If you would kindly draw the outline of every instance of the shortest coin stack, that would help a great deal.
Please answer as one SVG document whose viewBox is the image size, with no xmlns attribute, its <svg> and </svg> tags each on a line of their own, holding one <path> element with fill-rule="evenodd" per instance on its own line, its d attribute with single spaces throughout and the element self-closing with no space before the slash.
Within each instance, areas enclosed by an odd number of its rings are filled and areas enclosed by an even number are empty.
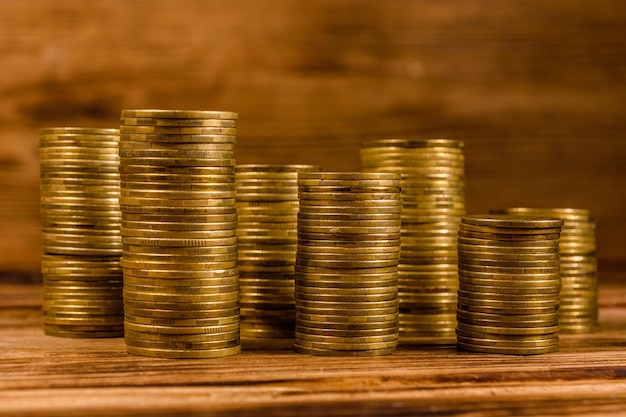
<svg viewBox="0 0 626 417">
<path fill-rule="evenodd" d="M 515 217 L 499 215 L 463 216 L 458 233 L 459 272 L 459 298 L 457 312 L 457 346 L 461 349 L 475 352 L 526 355 L 548 353 L 558 350 L 560 273 L 559 268 L 559 240 L 563 220 L 534 217 Z"/>
<path fill-rule="evenodd" d="M 294 348 L 299 354 L 371 356 L 390 354 L 395 350 L 398 340 L 398 265 L 400 250 L 400 228 L 402 205 L 399 174 L 390 173 L 320 173 L 300 172 L 298 178 L 300 209 L 298 216 L 298 242 L 296 260 L 296 328 Z"/>
</svg>

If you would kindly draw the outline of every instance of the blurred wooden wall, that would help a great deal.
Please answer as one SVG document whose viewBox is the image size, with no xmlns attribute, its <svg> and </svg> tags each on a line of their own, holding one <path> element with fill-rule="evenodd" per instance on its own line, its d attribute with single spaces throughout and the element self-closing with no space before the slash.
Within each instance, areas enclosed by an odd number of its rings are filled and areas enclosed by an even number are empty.
<svg viewBox="0 0 626 417">
<path fill-rule="evenodd" d="M 222 109 L 239 112 L 238 163 L 318 163 L 328 170 L 359 170 L 359 143 L 365 138 L 406 137 L 460 138 L 466 141 L 468 206 L 472 214 L 503 206 L 571 206 L 591 209 L 596 215 L 601 276 L 622 276 L 626 266 L 626 4 L 621 0 L 442 0 L 434 1 L 400 0 L 377 1 L 359 0 L 162 0 L 156 1 L 6 0 L 0 1 L 0 266 L 3 276 L 36 277 L 40 254 L 37 134 L 38 127 L 68 125 L 115 127 L 122 108 Z"/>
</svg>

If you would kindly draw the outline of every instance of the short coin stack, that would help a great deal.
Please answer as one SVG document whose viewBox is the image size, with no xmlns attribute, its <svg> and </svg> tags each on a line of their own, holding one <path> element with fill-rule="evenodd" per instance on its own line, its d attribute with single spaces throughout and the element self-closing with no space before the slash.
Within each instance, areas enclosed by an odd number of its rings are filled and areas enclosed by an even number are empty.
<svg viewBox="0 0 626 417">
<path fill-rule="evenodd" d="M 120 231 L 120 210 L 119 203 L 120 187 L 118 146 L 119 142 L 119 131 L 115 129 L 61 127 L 40 129 L 41 194 L 41 215 L 43 231 L 42 273 L 44 282 L 43 321 L 45 334 L 66 337 L 121 337 L 123 332 L 122 273 L 120 265 L 122 246 Z"/>
<path fill-rule="evenodd" d="M 361 150 L 362 169 L 367 172 L 397 172 L 402 174 L 402 195 L 403 199 L 401 253 L 399 268 L 400 332 L 402 338 L 427 339 L 429 343 L 440 341 L 445 343 L 454 336 L 456 324 L 456 309 L 458 282 L 456 236 L 460 217 L 465 214 L 465 188 L 463 143 L 455 140 L 437 139 L 416 140 L 406 139 L 384 139 L 365 141 Z"/>
<path fill-rule="evenodd" d="M 390 354 L 394 351 L 398 340 L 397 268 L 400 250 L 401 194 L 399 175 L 390 173 L 320 173 L 300 172 L 298 182 L 300 209 L 298 216 L 298 242 L 296 264 L 296 328 L 294 349 L 298 352 L 315 355 L 337 355 L 370 356 Z"/>
<path fill-rule="evenodd" d="M 294 278 L 297 240 L 297 224 L 298 202 L 297 176 L 299 171 L 319 171 L 318 167 L 307 165 L 250 165 L 237 165 L 235 171 L 238 220 L 237 231 L 239 255 L 238 264 L 240 277 L 241 335 L 251 337 L 292 338 L 294 334 L 295 319 Z"/>
<path fill-rule="evenodd" d="M 121 263 L 124 273 L 125 342 L 129 353 L 146 356 L 173 358 L 206 358 L 227 356 L 240 352 L 239 329 L 239 306 L 234 169 L 234 150 L 237 114 L 233 112 L 157 110 L 123 110 L 122 114 L 120 152 L 122 230 L 123 250 Z"/>
<path fill-rule="evenodd" d="M 598 325 L 598 305 L 597 268 L 595 236 L 595 220 L 589 211 L 584 209 L 564 208 L 508 208 L 496 212 L 514 215 L 537 216 L 559 218 L 565 221 L 560 236 L 560 253 L 561 285 L 559 319 L 561 333 L 583 333 L 596 330 Z"/>
<path fill-rule="evenodd" d="M 563 220 L 535 217 L 515 217 L 499 215 L 463 216 L 458 233 L 459 267 L 459 287 L 457 345 L 460 349 L 476 352 L 525 355 L 548 353 L 559 349 L 559 293 L 560 289 L 559 266 L 559 237 Z"/>
</svg>

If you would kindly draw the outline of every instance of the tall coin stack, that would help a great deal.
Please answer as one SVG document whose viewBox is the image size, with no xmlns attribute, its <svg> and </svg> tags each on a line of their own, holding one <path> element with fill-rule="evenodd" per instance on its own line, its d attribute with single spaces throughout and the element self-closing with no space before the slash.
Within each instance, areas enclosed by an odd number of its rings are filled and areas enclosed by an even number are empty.
<svg viewBox="0 0 626 417">
<path fill-rule="evenodd" d="M 595 220 L 589 211 L 584 209 L 564 208 L 541 209 L 537 208 L 511 208 L 494 211 L 511 215 L 525 215 L 558 218 L 565 221 L 560 236 L 560 257 L 561 279 L 560 308 L 560 333 L 581 333 L 590 332 L 598 328 L 598 305 L 597 268 L 595 236 Z"/>
<path fill-rule="evenodd" d="M 458 233 L 459 273 L 457 346 L 461 349 L 476 352 L 522 355 L 542 354 L 559 350 L 559 293 L 560 289 L 559 242 L 562 220 L 537 217 L 515 217 L 499 215 L 463 216 Z"/>
<path fill-rule="evenodd" d="M 232 112 L 159 110 L 123 110 L 122 114 L 120 152 L 122 230 L 123 252 L 121 262 L 124 274 L 125 340 L 129 354 L 169 358 L 208 358 L 232 355 L 240 352 L 239 327 L 239 306 L 234 169 L 234 153 L 237 114 Z"/>
<path fill-rule="evenodd" d="M 61 127 L 40 129 L 41 197 L 41 215 L 43 234 L 42 274 L 44 283 L 43 324 L 45 334 L 66 337 L 121 337 L 123 333 L 122 272 L 120 265 L 122 246 L 120 231 L 120 210 L 119 203 L 120 187 L 118 146 L 119 142 L 119 131 L 115 129 Z"/>
<path fill-rule="evenodd" d="M 402 196 L 403 200 L 402 221 L 401 254 L 399 266 L 400 334 L 401 338 L 427 339 L 429 343 L 440 341 L 445 343 L 454 338 L 456 323 L 456 309 L 458 282 L 456 234 L 461 216 L 465 214 L 465 187 L 463 143 L 455 140 L 435 139 L 417 140 L 405 139 L 383 139 L 364 142 L 361 151 L 362 169 L 366 172 L 397 172 L 402 174 Z"/>
<path fill-rule="evenodd" d="M 237 231 L 239 255 L 238 262 L 240 279 L 241 335 L 250 337 L 293 338 L 295 322 L 294 276 L 297 241 L 297 224 L 298 202 L 297 176 L 299 171 L 319 171 L 319 167 L 308 165 L 251 165 L 237 165 L 235 171 L 238 219 Z"/>
<path fill-rule="evenodd" d="M 369 356 L 390 354 L 396 349 L 398 338 L 397 268 L 400 250 L 400 234 L 402 205 L 399 175 L 390 173 L 320 173 L 300 172 L 298 180 L 300 210 L 298 217 L 298 242 L 296 262 L 296 328 L 294 348 L 297 352 L 315 355 L 336 355 Z"/>
</svg>

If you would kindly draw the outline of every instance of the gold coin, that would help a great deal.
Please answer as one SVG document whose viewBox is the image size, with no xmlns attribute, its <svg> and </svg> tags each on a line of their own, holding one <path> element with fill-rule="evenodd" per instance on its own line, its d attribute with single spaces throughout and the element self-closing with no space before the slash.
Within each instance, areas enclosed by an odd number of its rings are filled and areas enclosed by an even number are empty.
<svg viewBox="0 0 626 417">
<path fill-rule="evenodd" d="M 193 335 L 202 334 L 207 335 L 225 333 L 237 331 L 239 330 L 239 322 L 224 325 L 206 326 L 188 326 L 182 327 L 168 326 L 146 325 L 139 324 L 126 321 L 124 324 L 126 330 L 144 333 L 153 333 L 179 335 Z"/>
<path fill-rule="evenodd" d="M 215 150 L 202 150 L 180 149 L 157 149 L 153 148 L 147 149 L 134 149 L 120 148 L 119 153 L 122 163 L 128 159 L 143 158 L 159 158 L 182 159 L 194 158 L 210 160 L 220 160 L 225 159 L 232 160 L 234 157 L 234 150 L 223 150 L 219 151 Z"/>
<path fill-rule="evenodd" d="M 150 342 L 154 343 L 155 348 L 158 344 L 177 343 L 206 344 L 213 344 L 217 345 L 221 343 L 237 344 L 239 340 L 239 329 L 216 333 L 180 334 L 154 333 L 137 331 L 133 330 L 125 329 L 125 337 L 134 341 L 146 343 Z"/>
<path fill-rule="evenodd" d="M 497 340 L 520 341 L 529 338 L 540 338 L 552 336 L 558 336 L 559 327 L 558 323 L 548 326 L 526 327 L 514 327 L 508 326 L 504 327 L 488 326 L 476 326 L 459 321 L 457 330 L 457 334 L 460 333 L 470 337 L 479 337 Z"/>
<path fill-rule="evenodd" d="M 558 343 L 554 345 L 538 347 L 528 347 L 524 348 L 514 347 L 488 346 L 471 344 L 459 341 L 457 343 L 457 347 L 462 350 L 480 353 L 500 354 L 519 355 L 530 355 L 551 353 L 558 351 L 559 347 Z"/>
<path fill-rule="evenodd" d="M 353 172 L 298 172 L 298 178 L 304 180 L 324 180 L 328 179 L 335 180 L 394 180 L 399 180 L 400 176 L 394 173 L 375 173 Z"/>
<path fill-rule="evenodd" d="M 511 325 L 516 325 L 520 322 L 547 321 L 558 321 L 559 313 L 555 312 L 540 314 L 503 314 L 457 310 L 457 317 L 462 317 L 474 320 L 487 320 L 505 323 L 511 323 Z"/>
<path fill-rule="evenodd" d="M 157 221 L 159 222 L 141 221 L 137 221 L 121 220 L 121 229 L 125 236 L 143 236 L 155 234 L 161 235 L 165 231 L 164 237 L 169 237 L 168 233 L 176 234 L 181 233 L 181 236 L 174 237 L 184 237 L 191 233 L 194 236 L 208 231 L 215 232 L 211 237 L 220 237 L 221 235 L 218 231 L 230 230 L 232 232 L 227 235 L 234 235 L 237 221 L 209 222 L 199 222 L 193 223 Z M 120 224 L 114 224 L 113 226 L 120 228 Z"/>
<path fill-rule="evenodd" d="M 394 328 L 391 333 L 371 336 L 339 336 L 322 335 L 311 333 L 304 333 L 298 327 L 295 332 L 295 338 L 300 342 L 304 341 L 308 342 L 312 342 L 334 344 L 344 344 L 348 345 L 365 344 L 373 344 L 389 342 L 393 342 L 398 340 L 398 333 Z"/>
<path fill-rule="evenodd" d="M 67 330 L 57 329 L 50 329 L 49 326 L 44 324 L 43 330 L 45 335 L 50 336 L 62 337 L 75 338 L 108 338 L 123 337 L 123 329 L 110 330 L 94 331 Z"/>
<path fill-rule="evenodd" d="M 510 299 L 512 297 L 497 296 L 487 297 L 478 293 L 470 293 L 470 295 L 466 292 L 461 293 L 459 289 L 458 300 L 459 305 L 468 306 L 473 306 L 485 308 L 504 309 L 506 315 L 506 309 L 510 309 L 510 314 L 517 314 L 517 309 L 546 309 L 546 311 L 538 311 L 535 313 L 540 313 L 558 310 L 559 300 L 558 294 L 550 298 L 544 297 L 539 298 L 533 297 Z M 483 310 L 473 310 L 476 311 L 485 311 Z"/>
<path fill-rule="evenodd" d="M 133 192 L 143 192 L 149 194 L 169 194 L 170 192 L 174 194 L 180 194 L 187 193 L 192 196 L 195 196 L 199 193 L 215 192 L 218 195 L 223 192 L 228 191 L 229 195 L 234 195 L 234 184 L 226 182 L 211 183 L 207 182 L 197 183 L 190 182 L 186 183 L 181 183 L 133 182 L 121 181 L 120 186 L 117 188 Z"/>
<path fill-rule="evenodd" d="M 362 206 L 362 202 L 358 205 L 339 205 L 338 202 L 331 202 L 327 205 L 308 205 L 304 204 L 299 207 L 299 215 L 304 217 L 307 215 L 320 215 L 324 216 L 333 215 L 354 215 L 358 216 L 365 215 L 370 215 L 374 214 L 378 215 L 382 212 L 388 215 L 392 215 L 396 216 L 402 213 L 402 206 L 394 203 L 393 206 L 386 206 L 382 209 L 375 205 L 367 207 Z"/>
<path fill-rule="evenodd" d="M 329 178 L 325 179 L 319 178 L 306 178 L 300 175 L 296 183 L 303 187 L 356 187 L 360 188 L 375 187 L 399 187 L 400 183 L 397 178 L 389 179 L 333 179 Z"/>
<path fill-rule="evenodd" d="M 39 135 L 40 145 L 53 144 L 57 142 L 65 143 L 77 146 L 97 146 L 93 143 L 106 142 L 119 142 L 119 129 L 112 129 L 104 133 L 93 134 L 77 133 L 67 131 L 60 133 L 48 133 Z"/>
<path fill-rule="evenodd" d="M 490 233 L 474 232 L 459 230 L 457 235 L 462 238 L 483 239 L 486 241 L 503 241 L 503 246 L 516 245 L 522 242 L 527 242 L 524 244 L 531 245 L 537 241 L 541 241 L 544 243 L 547 241 L 558 241 L 560 234 L 555 233 L 551 234 L 497 234 L 497 235 Z"/>
<path fill-rule="evenodd" d="M 460 251 L 471 253 L 490 253 L 509 254 L 513 255 L 517 254 L 521 255 L 544 254 L 559 254 L 559 247 L 557 243 L 547 246 L 506 246 L 467 244 L 459 240 L 457 245 Z"/>
<path fill-rule="evenodd" d="M 397 339 L 392 341 L 363 343 L 357 342 L 353 343 L 343 342 L 336 343 L 328 342 L 310 341 L 297 337 L 295 339 L 294 346 L 302 347 L 306 348 L 323 349 L 339 351 L 369 351 L 387 349 L 394 349 L 397 345 Z"/>
<path fill-rule="evenodd" d="M 222 207 L 230 207 L 234 206 L 234 198 L 206 198 L 191 199 L 187 198 L 175 199 L 166 197 L 160 198 L 158 196 L 152 197 L 125 197 L 123 192 L 119 199 L 119 203 L 122 208 L 122 212 L 129 211 L 128 206 L 161 207 L 172 210 L 174 208 L 195 208 Z M 93 204 L 97 202 L 92 202 Z"/>
<path fill-rule="evenodd" d="M 507 253 L 496 251 L 492 252 L 476 251 L 467 251 L 466 249 L 459 247 L 458 252 L 460 257 L 469 260 L 476 260 L 480 262 L 480 260 L 493 261 L 506 263 L 515 262 L 533 262 L 554 261 L 558 261 L 561 259 L 558 252 L 542 253 L 523 253 L 523 254 L 511 252 L 512 253 Z"/>
<path fill-rule="evenodd" d="M 225 348 L 204 350 L 169 349 L 143 348 L 132 346 L 127 346 L 128 353 L 140 356 L 174 359 L 201 359 L 223 357 L 235 355 L 241 353 L 241 346 L 237 344 L 237 346 Z"/>
<path fill-rule="evenodd" d="M 120 265 L 124 268 L 131 268 L 135 270 L 147 269 L 157 271 L 161 270 L 186 271 L 205 271 L 220 270 L 236 268 L 237 264 L 236 260 L 210 261 L 187 263 L 170 263 L 164 260 L 149 261 L 145 260 L 133 260 L 122 258 L 120 261 Z"/>
<path fill-rule="evenodd" d="M 226 165 L 182 166 L 162 166 L 151 164 L 134 164 L 136 165 L 122 163 L 119 167 L 119 175 L 122 177 L 127 174 L 138 175 L 167 175 L 168 177 L 177 175 L 188 176 L 188 175 L 210 177 L 217 176 L 218 178 L 224 176 L 230 176 L 234 174 L 234 167 Z"/>
<path fill-rule="evenodd" d="M 305 297 L 298 293 L 296 288 L 296 308 L 314 308 L 320 310 L 332 309 L 341 310 L 350 309 L 354 310 L 365 309 L 373 309 L 392 308 L 398 306 L 397 294 L 377 296 L 365 296 L 343 297 L 339 296 L 317 297 L 313 296 Z"/>
<path fill-rule="evenodd" d="M 490 259 L 474 258 L 469 258 L 460 254 L 458 260 L 460 269 L 463 269 L 467 267 L 479 267 L 483 266 L 487 267 L 506 268 L 560 268 L 559 258 L 549 260 L 538 260 L 516 261 L 507 261 L 499 259 L 494 260 Z"/>
<path fill-rule="evenodd" d="M 239 290 L 239 284 L 236 282 L 232 284 L 219 285 L 217 284 L 206 284 L 198 286 L 164 286 L 160 285 L 138 284 L 129 282 L 129 280 L 124 280 L 124 289 L 132 292 L 152 294 L 156 294 L 189 295 L 202 295 L 230 293 Z"/>
<path fill-rule="evenodd" d="M 234 167 L 235 159 L 217 158 L 205 158 L 183 157 L 170 158 L 166 157 L 122 157 L 120 160 L 120 166 L 139 166 L 156 167 L 179 168 L 191 168 L 214 167 Z M 122 171 L 120 168 L 120 173 L 129 171 Z"/>
<path fill-rule="evenodd" d="M 522 215 L 529 216 L 552 217 L 561 218 L 567 222 L 569 220 L 588 221 L 593 218 L 589 210 L 574 208 L 534 208 L 515 207 L 503 209 L 491 210 L 492 214 L 516 215 L 517 216 Z"/>
<path fill-rule="evenodd" d="M 218 326 L 239 323 L 239 314 L 228 316 L 223 316 L 211 318 L 182 318 L 178 317 L 172 318 L 163 318 L 147 317 L 135 315 L 125 312 L 124 319 L 127 323 L 132 323 L 146 325 L 186 327 Z"/>
<path fill-rule="evenodd" d="M 350 259 L 355 257 L 354 256 L 344 260 L 333 260 L 323 259 L 319 260 L 313 259 L 306 259 L 299 255 L 296 259 L 295 264 L 299 266 L 324 268 L 339 269 L 345 268 L 350 269 L 367 268 L 365 269 L 376 268 L 383 268 L 396 266 L 398 262 L 397 258 L 386 260 L 384 259 L 380 260 L 362 259 L 364 258 L 356 259 Z"/>
<path fill-rule="evenodd" d="M 220 133 L 212 134 L 208 133 L 196 134 L 142 133 L 129 133 L 127 132 L 120 135 L 120 148 L 122 148 L 124 143 L 129 143 L 142 142 L 149 146 L 153 144 L 156 146 L 173 146 L 189 144 L 200 144 L 205 145 L 224 144 L 232 146 L 236 141 L 236 134 L 224 134 Z"/>
<path fill-rule="evenodd" d="M 558 292 L 546 294 L 539 296 L 531 294 L 499 293 L 494 293 L 472 292 L 467 290 L 459 289 L 458 291 L 459 301 L 462 297 L 466 303 L 490 305 L 499 305 L 507 302 L 511 307 L 528 306 L 544 306 L 549 305 L 552 303 L 558 303 L 559 299 Z"/>
<path fill-rule="evenodd" d="M 143 254 L 164 255 L 187 256 L 200 256 L 237 253 L 237 245 L 233 243 L 229 245 L 217 245 L 194 247 L 158 247 L 150 246 L 132 245 L 124 244 L 123 249 L 125 254 Z"/>
<path fill-rule="evenodd" d="M 328 330 L 336 332 L 356 332 L 378 331 L 397 332 L 398 330 L 398 318 L 397 314 L 386 320 L 373 321 L 360 323 L 342 322 L 334 322 L 326 317 L 322 320 L 305 320 L 301 314 L 296 317 L 296 329 L 302 328 L 303 332 L 307 333 L 307 329 L 314 331 Z M 344 333 L 343 336 L 348 336 L 352 333 Z M 353 334 L 358 336 L 357 332 Z M 365 337 L 367 334 L 363 334 Z"/>
<path fill-rule="evenodd" d="M 554 288 L 552 289 L 560 288 L 561 282 L 558 278 L 547 280 L 539 280 L 529 279 L 525 280 L 509 279 L 486 279 L 466 277 L 461 273 L 459 277 L 460 285 L 463 285 L 465 289 L 469 286 L 487 286 L 499 288 L 506 288 L 513 292 L 516 288 L 522 291 L 543 291 L 544 288 Z"/>
<path fill-rule="evenodd" d="M 138 126 L 120 125 L 120 135 L 131 134 L 177 135 L 237 135 L 237 127 L 201 127 L 167 126 Z"/>
<path fill-rule="evenodd" d="M 481 338 L 467 337 L 457 332 L 457 341 L 478 346 L 497 347 L 517 348 L 540 347 L 546 347 L 558 345 L 559 341 L 558 336 L 554 336 L 529 339 L 530 340 L 510 341 L 495 340 L 488 338 Z"/>
<path fill-rule="evenodd" d="M 151 118 L 174 119 L 185 119 L 189 118 L 208 119 L 216 119 L 235 120 L 238 118 L 238 114 L 234 112 L 224 111 L 187 110 L 175 110 L 153 109 L 125 109 L 121 111 L 121 118 Z"/>
<path fill-rule="evenodd" d="M 296 321 L 295 331 L 297 334 L 309 336 L 314 336 L 341 338 L 363 338 L 378 337 L 382 338 L 386 336 L 393 336 L 394 340 L 398 335 L 398 326 L 381 327 L 373 329 L 359 329 L 355 330 L 335 329 L 327 327 L 323 328 L 315 327 L 304 327 L 300 321 Z"/>
<path fill-rule="evenodd" d="M 110 128 L 95 128 L 73 127 L 50 127 L 39 129 L 39 135 L 43 136 L 52 135 L 70 134 L 79 135 L 115 135 L 119 134 L 119 130 Z"/>
<path fill-rule="evenodd" d="M 323 316 L 341 316 L 346 317 L 346 320 L 362 320 L 363 317 L 396 314 L 398 313 L 398 303 L 363 303 L 355 305 L 353 303 L 349 304 L 316 302 L 308 306 L 301 303 L 296 303 L 295 310 L 297 314 L 307 314 Z"/>
<path fill-rule="evenodd" d="M 507 306 L 503 307 L 499 306 L 492 306 L 477 304 L 469 304 L 460 299 L 458 300 L 458 309 L 468 311 L 480 312 L 498 314 L 541 314 L 552 313 L 558 311 L 560 307 L 553 305 L 542 307 L 519 307 Z"/>
<path fill-rule="evenodd" d="M 467 284 L 462 279 L 459 285 L 459 289 L 472 292 L 478 292 L 484 294 L 490 293 L 495 294 L 509 294 L 532 295 L 536 295 L 538 296 L 559 293 L 560 291 L 560 285 L 555 285 L 539 287 L 510 286 L 505 283 L 498 285 L 475 285 Z"/>
<path fill-rule="evenodd" d="M 125 336 L 126 347 L 134 347 L 152 349 L 150 348 L 165 349 L 173 349 L 186 350 L 190 352 L 195 351 L 207 351 L 239 346 L 240 342 L 238 333 L 229 339 L 207 342 L 193 342 L 185 341 L 175 342 L 169 341 L 165 342 L 149 341 L 141 339 L 137 339 Z"/>
<path fill-rule="evenodd" d="M 395 346 L 393 347 L 381 349 L 359 350 L 338 350 L 321 348 L 321 349 L 302 346 L 298 345 L 296 341 L 294 345 L 294 351 L 298 353 L 317 356 L 341 356 L 364 357 L 380 356 L 392 354 L 395 350 Z"/>
<path fill-rule="evenodd" d="M 120 120 L 120 124 L 124 126 L 154 126 L 177 127 L 237 127 L 237 122 L 233 119 L 198 118 L 173 118 L 151 117 L 122 117 Z"/>
<path fill-rule="evenodd" d="M 563 220 L 551 218 L 536 217 L 528 216 L 521 216 L 517 217 L 505 215 L 483 215 L 465 216 L 462 220 L 462 224 L 478 226 L 512 229 L 539 228 L 560 228 L 563 224 Z"/>
<path fill-rule="evenodd" d="M 143 140 L 129 140 L 125 138 L 119 144 L 119 149 L 136 150 L 159 150 L 164 151 L 179 150 L 202 151 L 233 151 L 235 148 L 235 141 L 198 143 L 190 142 L 179 142 L 175 141 L 171 142 L 160 141 L 162 142 Z"/>
<path fill-rule="evenodd" d="M 131 173 L 121 174 L 118 184 L 130 187 L 138 187 L 142 184 L 146 187 L 152 186 L 157 187 L 188 187 L 192 188 L 197 187 L 207 187 L 211 186 L 220 187 L 226 187 L 230 190 L 234 189 L 233 177 L 232 174 L 192 174 L 174 173 L 170 174 L 164 173 L 147 173 Z"/>
<path fill-rule="evenodd" d="M 423 148 L 427 151 L 438 148 L 442 148 L 451 152 L 460 152 L 464 145 L 462 141 L 447 139 L 397 139 L 369 139 L 362 142 L 362 148 L 373 148 L 376 150 L 387 147 L 396 148 L 404 148 L 414 150 L 417 148 Z"/>
</svg>

